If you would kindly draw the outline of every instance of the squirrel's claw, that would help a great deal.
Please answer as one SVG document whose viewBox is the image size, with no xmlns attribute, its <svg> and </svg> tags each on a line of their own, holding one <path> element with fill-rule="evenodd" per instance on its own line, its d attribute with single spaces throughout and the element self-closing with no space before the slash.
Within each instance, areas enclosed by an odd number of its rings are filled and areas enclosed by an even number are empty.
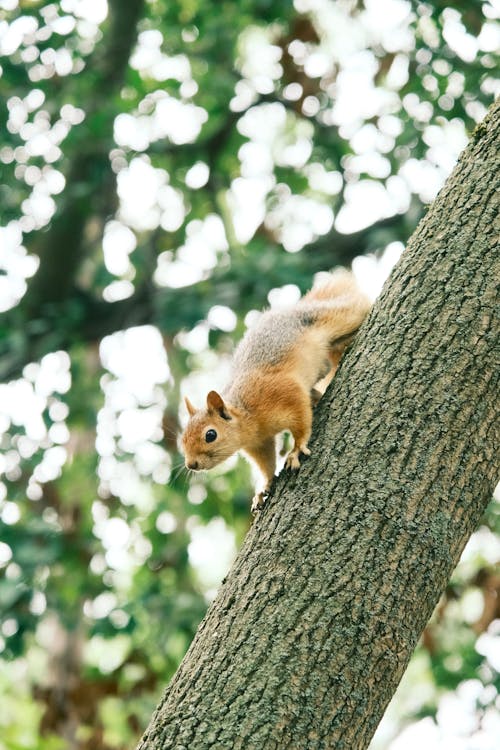
<svg viewBox="0 0 500 750">
<path fill-rule="evenodd" d="M 293 450 L 288 454 L 285 464 L 286 468 L 296 470 L 300 467 L 300 463 L 297 451 Z"/>
<path fill-rule="evenodd" d="M 312 455 L 310 450 L 305 443 L 298 448 L 295 448 L 289 453 L 285 463 L 286 468 L 297 470 L 300 466 L 299 454 L 301 453 L 307 456 Z"/>
<path fill-rule="evenodd" d="M 251 507 L 251 514 L 255 515 L 262 510 L 268 495 L 267 491 L 263 491 L 258 493 L 253 497 Z"/>
</svg>

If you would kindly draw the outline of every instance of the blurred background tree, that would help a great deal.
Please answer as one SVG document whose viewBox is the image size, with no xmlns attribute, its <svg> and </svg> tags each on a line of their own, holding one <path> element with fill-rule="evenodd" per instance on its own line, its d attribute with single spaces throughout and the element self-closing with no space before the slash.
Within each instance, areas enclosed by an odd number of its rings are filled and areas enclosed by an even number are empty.
<svg viewBox="0 0 500 750">
<path fill-rule="evenodd" d="M 212 2 L 205 0 L 57 0 L 0 0 L 0 172 L 0 442 L 0 749 L 130 748 L 143 730 L 165 684 L 173 673 L 249 524 L 250 475 L 243 461 L 187 481 L 175 438 L 185 414 L 179 403 L 184 392 L 201 402 L 208 387 L 222 384 L 231 350 L 260 307 L 288 304 L 310 285 L 315 272 L 351 263 L 361 282 L 375 296 L 429 201 L 433 199 L 499 87 L 495 77 L 500 41 L 497 3 L 474 1 L 323 0 Z M 499 506 L 493 502 L 481 528 L 471 541 L 372 745 L 379 750 L 417 747 L 492 748 L 500 733 L 500 645 Z"/>
</svg>

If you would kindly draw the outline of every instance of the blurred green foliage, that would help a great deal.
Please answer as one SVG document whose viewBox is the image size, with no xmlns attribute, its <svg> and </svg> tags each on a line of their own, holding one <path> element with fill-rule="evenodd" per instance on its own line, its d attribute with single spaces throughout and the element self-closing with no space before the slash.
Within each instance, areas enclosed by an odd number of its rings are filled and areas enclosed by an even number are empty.
<svg viewBox="0 0 500 750">
<path fill-rule="evenodd" d="M 494 7 L 486 2 L 386 2 L 384 24 L 374 2 L 210 2 L 206 0 L 106 2 L 4 0 L 0 2 L 0 172 L 0 279 L 4 313 L 0 325 L 0 396 L 3 497 L 0 503 L 0 749 L 130 748 L 146 725 L 162 689 L 185 652 L 224 570 L 249 525 L 250 474 L 243 462 L 188 482 L 176 444 L 181 391 L 203 396 L 205 386 L 219 376 L 250 311 L 266 306 L 271 290 L 307 289 L 314 273 L 405 241 L 452 165 L 458 145 L 482 118 L 494 94 Z M 493 505 L 478 543 L 462 565 L 426 633 L 396 704 L 391 732 L 398 731 L 397 705 L 404 707 L 406 722 L 437 713 L 440 696 L 470 679 L 492 686 L 481 709 L 498 702 L 498 675 L 476 643 L 498 616 L 499 581 L 491 563 L 498 554 L 498 510 Z M 369 199 L 352 201 L 353 186 L 376 187 L 393 206 L 373 215 Z M 338 220 L 351 205 L 351 225 L 340 231 Z M 135 339 L 116 339 L 119 331 L 139 331 Z M 139 344 L 148 335 L 154 362 Z M 157 421 L 141 438 L 143 419 Z M 142 369 L 147 387 L 133 380 Z"/>
</svg>

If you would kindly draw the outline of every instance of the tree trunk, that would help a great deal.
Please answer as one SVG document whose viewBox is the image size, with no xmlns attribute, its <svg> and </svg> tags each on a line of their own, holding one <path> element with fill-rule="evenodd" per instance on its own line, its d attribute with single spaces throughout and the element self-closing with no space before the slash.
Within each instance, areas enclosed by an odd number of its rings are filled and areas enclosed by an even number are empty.
<svg viewBox="0 0 500 750">
<path fill-rule="evenodd" d="M 499 430 L 497 407 L 498 374 L 493 363 L 498 336 L 493 317 L 498 280 L 499 154 L 500 108 L 499 103 L 477 130 L 449 180 L 417 229 L 376 306 L 344 360 L 315 417 L 311 458 L 304 461 L 297 475 L 285 471 L 275 483 L 271 498 L 251 529 L 235 563 L 160 704 L 139 746 L 140 750 L 195 750 L 231 748 L 249 750 L 359 750 L 366 748 L 403 673 L 417 641 L 491 495 L 495 480 L 494 452 Z"/>
<path fill-rule="evenodd" d="M 40 308 L 58 303 L 74 293 L 76 273 L 84 257 L 87 244 L 85 229 L 92 208 L 103 221 L 114 214 L 117 199 L 115 185 L 116 177 L 111 168 L 109 152 L 113 147 L 113 124 L 116 111 L 108 105 L 123 85 L 130 56 L 136 40 L 136 28 L 143 10 L 144 0 L 130 0 L 126 3 L 110 0 L 107 28 L 102 45 L 98 45 L 86 68 L 86 75 L 93 75 L 94 85 L 86 94 L 86 100 L 78 104 L 84 109 L 88 127 L 72 134 L 73 145 L 66 177 L 66 186 L 55 215 L 47 232 L 36 232 L 28 240 L 28 248 L 40 257 L 40 266 L 21 304 L 34 316 L 40 313 Z M 92 124 L 97 117 L 99 125 Z"/>
<path fill-rule="evenodd" d="M 94 86 L 82 88 L 85 93 L 77 103 L 85 112 L 87 123 L 86 127 L 72 131 L 65 146 L 68 158 L 65 189 L 58 202 L 58 208 L 47 230 L 34 232 L 26 238 L 26 245 L 40 260 L 38 271 L 30 283 L 26 294 L 17 306 L 3 315 L 0 324 L 0 381 L 21 376 L 24 366 L 59 348 L 68 349 L 75 341 L 91 339 L 88 331 L 97 315 L 102 315 L 104 303 L 94 302 L 93 296 L 78 289 L 77 276 L 90 245 L 87 229 L 90 218 L 102 224 L 114 215 L 117 200 L 116 177 L 111 167 L 109 152 L 113 146 L 113 124 L 116 113 L 113 103 L 125 80 L 128 63 L 136 38 L 136 28 L 143 11 L 145 0 L 109 0 L 109 18 L 106 24 L 103 40 L 87 63 L 85 75 L 92 78 Z M 116 321 L 116 310 L 107 304 L 106 315 Z M 143 303 L 144 293 L 135 295 L 138 308 Z M 138 310 L 126 317 L 135 323 Z M 121 305 L 120 322 L 124 319 L 125 306 Z"/>
</svg>

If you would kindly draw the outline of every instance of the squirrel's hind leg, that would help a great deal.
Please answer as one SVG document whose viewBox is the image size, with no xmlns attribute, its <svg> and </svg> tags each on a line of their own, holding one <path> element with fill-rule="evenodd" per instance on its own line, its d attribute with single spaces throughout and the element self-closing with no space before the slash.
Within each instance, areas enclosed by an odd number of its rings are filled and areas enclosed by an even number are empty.
<svg viewBox="0 0 500 750">
<path fill-rule="evenodd" d="M 251 511 L 254 514 L 260 510 L 264 504 L 268 492 L 276 469 L 276 453 L 275 438 L 270 436 L 257 447 L 250 449 L 246 449 L 245 452 L 249 457 L 255 463 L 262 474 L 264 479 L 265 485 L 262 491 L 255 494 L 252 500 Z"/>
<path fill-rule="evenodd" d="M 299 457 L 301 453 L 308 456 L 312 453 L 308 447 L 308 441 L 311 435 L 312 423 L 312 413 L 311 400 L 305 392 L 300 395 L 303 397 L 297 399 L 295 406 L 295 411 L 292 422 L 289 428 L 294 439 L 294 445 L 287 457 L 285 464 L 286 468 L 297 469 L 300 467 L 300 462 Z"/>
</svg>

